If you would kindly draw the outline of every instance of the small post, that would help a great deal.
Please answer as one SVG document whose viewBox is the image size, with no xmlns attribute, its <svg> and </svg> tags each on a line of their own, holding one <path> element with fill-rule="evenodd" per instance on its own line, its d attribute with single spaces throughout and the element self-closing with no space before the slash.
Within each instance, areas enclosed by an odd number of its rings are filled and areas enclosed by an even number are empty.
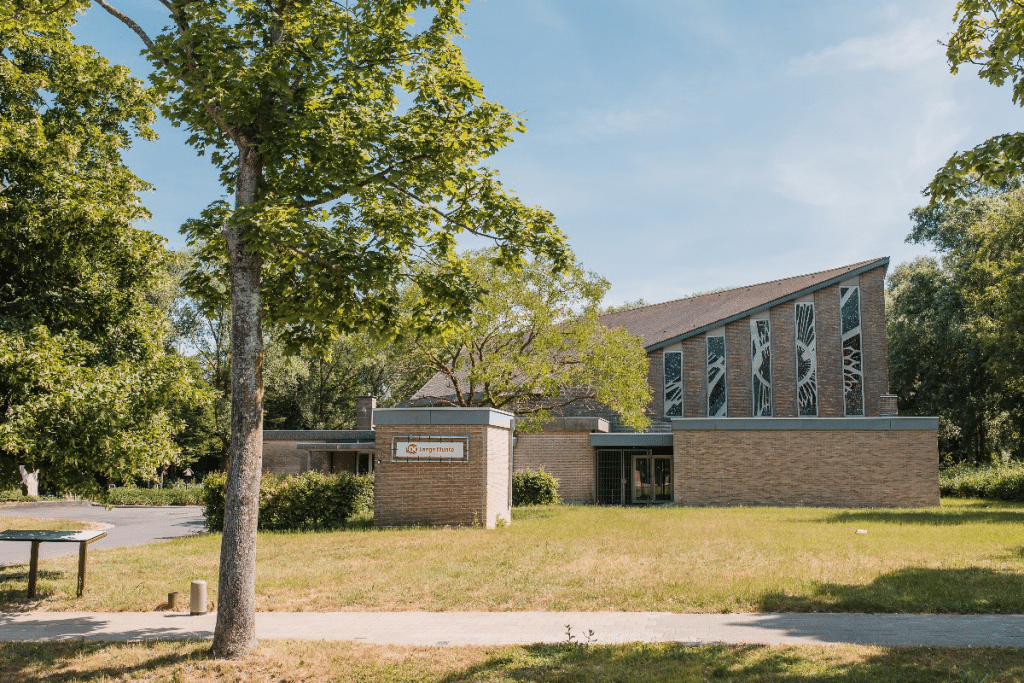
<svg viewBox="0 0 1024 683">
<path fill-rule="evenodd" d="M 207 582 L 203 580 L 199 580 L 191 582 L 190 595 L 190 613 L 193 615 L 201 615 L 207 613 Z"/>
<path fill-rule="evenodd" d="M 178 604 L 178 600 L 180 593 L 176 591 L 168 593 L 167 603 L 170 610 L 176 610 Z"/>
<path fill-rule="evenodd" d="M 32 540 L 31 542 L 28 596 L 30 599 L 36 597 L 36 590 L 39 556 L 39 547 L 41 542 L 38 540 Z"/>
<path fill-rule="evenodd" d="M 77 597 L 82 597 L 84 592 L 85 584 L 87 560 L 87 551 L 88 541 L 81 541 L 79 545 L 79 561 L 78 572 Z"/>
</svg>

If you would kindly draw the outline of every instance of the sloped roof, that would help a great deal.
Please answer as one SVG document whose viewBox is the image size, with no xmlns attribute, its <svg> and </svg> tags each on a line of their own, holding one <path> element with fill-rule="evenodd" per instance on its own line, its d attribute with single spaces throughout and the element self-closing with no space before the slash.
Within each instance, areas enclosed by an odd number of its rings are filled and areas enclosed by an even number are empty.
<svg viewBox="0 0 1024 683">
<path fill-rule="evenodd" d="M 828 270 L 659 303 L 611 313 L 598 317 L 609 328 L 625 327 L 630 333 L 640 336 L 646 350 L 651 351 L 795 299 L 877 268 L 889 266 L 888 256 Z M 449 378 L 438 372 L 410 399 L 409 403 L 454 396 L 455 390 Z M 463 390 L 468 390 L 468 385 L 460 378 Z"/>
<path fill-rule="evenodd" d="M 625 327 L 630 333 L 640 336 L 646 349 L 651 351 L 800 297 L 879 267 L 886 267 L 890 260 L 886 257 L 857 263 L 829 270 L 675 300 L 606 314 L 598 318 L 609 328 Z"/>
</svg>

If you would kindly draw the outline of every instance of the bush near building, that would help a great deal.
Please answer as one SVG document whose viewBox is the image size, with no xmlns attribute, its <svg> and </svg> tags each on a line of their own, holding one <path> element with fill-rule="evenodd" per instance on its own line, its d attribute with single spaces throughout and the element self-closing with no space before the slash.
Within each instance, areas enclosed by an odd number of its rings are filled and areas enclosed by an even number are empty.
<svg viewBox="0 0 1024 683">
<path fill-rule="evenodd" d="M 258 529 L 263 530 L 289 531 L 296 530 L 319 530 L 337 528 L 345 525 L 349 517 L 373 508 L 373 480 L 371 476 L 347 473 L 327 474 L 311 471 L 297 476 L 265 475 L 261 478 Z M 221 471 L 207 474 L 203 489 L 203 502 L 207 527 L 212 531 L 223 531 L 226 477 Z"/>
<path fill-rule="evenodd" d="M 558 495 L 559 480 L 542 468 L 538 471 L 527 470 L 513 474 L 513 487 L 512 504 L 516 507 L 531 505 L 555 504 L 561 501 Z"/>
<path fill-rule="evenodd" d="M 148 488 L 120 487 L 109 490 L 104 502 L 110 505 L 176 506 L 181 505 L 203 505 L 203 496 L 204 490 L 202 485 L 186 486 L 167 486 L 163 488 Z"/>
<path fill-rule="evenodd" d="M 942 496 L 961 498 L 978 498 L 1011 501 L 1024 501 L 1024 463 L 1013 462 L 1005 464 L 975 467 L 964 464 L 945 468 L 940 471 L 940 488 Z"/>
</svg>

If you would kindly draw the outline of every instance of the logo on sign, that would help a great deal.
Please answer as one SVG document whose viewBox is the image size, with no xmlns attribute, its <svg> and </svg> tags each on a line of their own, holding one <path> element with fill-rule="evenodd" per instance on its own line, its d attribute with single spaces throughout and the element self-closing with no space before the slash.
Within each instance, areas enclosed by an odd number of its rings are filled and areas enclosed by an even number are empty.
<svg viewBox="0 0 1024 683">
<path fill-rule="evenodd" d="M 405 449 L 406 453 L 410 455 L 416 455 L 418 451 L 418 444 L 414 443 L 409 443 Z"/>
</svg>

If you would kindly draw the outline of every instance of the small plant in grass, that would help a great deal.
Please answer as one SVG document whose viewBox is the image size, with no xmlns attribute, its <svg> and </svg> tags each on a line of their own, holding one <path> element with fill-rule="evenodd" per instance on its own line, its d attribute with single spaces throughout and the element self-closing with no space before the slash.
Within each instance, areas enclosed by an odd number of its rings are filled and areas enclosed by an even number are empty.
<svg viewBox="0 0 1024 683">
<path fill-rule="evenodd" d="M 538 471 L 527 470 L 522 472 L 518 472 L 513 475 L 513 491 L 512 502 L 513 506 L 543 505 L 559 503 L 558 486 L 560 481 L 542 468 Z"/>
</svg>

